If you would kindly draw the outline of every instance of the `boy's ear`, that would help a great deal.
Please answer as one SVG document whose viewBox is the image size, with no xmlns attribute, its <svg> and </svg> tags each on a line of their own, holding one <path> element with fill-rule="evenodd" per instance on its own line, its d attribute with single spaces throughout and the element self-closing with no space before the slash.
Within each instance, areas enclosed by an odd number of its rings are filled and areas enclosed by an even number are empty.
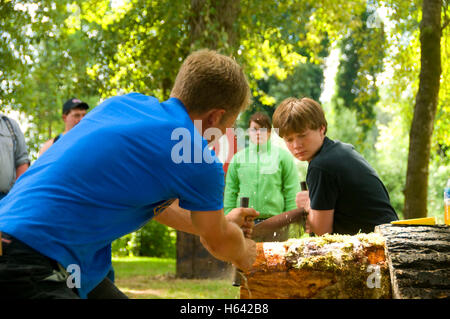
<svg viewBox="0 0 450 319">
<path fill-rule="evenodd" d="M 217 127 L 221 121 L 226 111 L 223 109 L 213 109 L 208 112 L 208 115 L 206 119 L 206 123 L 208 127 Z"/>
</svg>

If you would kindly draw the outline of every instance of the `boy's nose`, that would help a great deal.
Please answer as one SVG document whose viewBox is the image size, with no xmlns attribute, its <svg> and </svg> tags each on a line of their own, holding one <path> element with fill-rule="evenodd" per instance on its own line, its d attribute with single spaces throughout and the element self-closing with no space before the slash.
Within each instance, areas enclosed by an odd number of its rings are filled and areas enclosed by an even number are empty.
<svg viewBox="0 0 450 319">
<path fill-rule="evenodd" d="M 300 139 L 295 139 L 293 144 L 294 146 L 294 148 L 300 148 L 304 145 L 303 144 Z"/>
</svg>

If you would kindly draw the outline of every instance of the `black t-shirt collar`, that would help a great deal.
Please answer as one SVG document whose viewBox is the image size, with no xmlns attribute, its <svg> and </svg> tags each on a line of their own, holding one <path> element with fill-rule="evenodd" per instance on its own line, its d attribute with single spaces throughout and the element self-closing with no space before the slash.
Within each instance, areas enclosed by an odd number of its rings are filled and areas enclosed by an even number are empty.
<svg viewBox="0 0 450 319">
<path fill-rule="evenodd" d="M 325 136 L 321 147 L 319 149 L 314 156 L 312 160 L 314 160 L 314 158 L 316 158 L 319 153 L 320 155 L 320 153 L 323 149 L 327 147 L 333 143 L 333 141 L 326 136 Z"/>
</svg>

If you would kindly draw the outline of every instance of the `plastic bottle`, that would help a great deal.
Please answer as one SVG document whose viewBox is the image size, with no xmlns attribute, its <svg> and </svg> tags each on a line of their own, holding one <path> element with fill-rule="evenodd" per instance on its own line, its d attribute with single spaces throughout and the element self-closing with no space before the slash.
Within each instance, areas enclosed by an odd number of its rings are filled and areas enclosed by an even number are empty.
<svg viewBox="0 0 450 319">
<path fill-rule="evenodd" d="M 445 224 L 450 225 L 450 177 L 447 182 L 447 184 L 444 191 L 444 200 L 445 214 L 444 216 Z"/>
</svg>

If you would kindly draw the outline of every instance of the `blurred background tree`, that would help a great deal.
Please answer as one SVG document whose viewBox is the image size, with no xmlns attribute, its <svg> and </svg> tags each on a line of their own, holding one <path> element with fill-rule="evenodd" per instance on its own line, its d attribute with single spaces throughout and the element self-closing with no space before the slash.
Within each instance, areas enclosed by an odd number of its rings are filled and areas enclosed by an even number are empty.
<svg viewBox="0 0 450 319">
<path fill-rule="evenodd" d="M 377 170 L 388 189 L 395 208 L 402 218 L 408 189 L 415 195 L 418 191 L 406 182 L 411 127 L 413 122 L 421 65 L 420 25 L 424 6 L 431 4 L 440 5 L 440 22 L 441 74 L 435 114 L 431 124 L 429 155 L 423 147 L 416 150 L 425 154 L 428 173 L 419 177 L 426 207 L 408 217 L 423 214 L 442 217 L 442 192 L 446 180 L 450 175 L 450 140 L 449 21 L 448 0 L 349 0 L 261 1 L 241 0 L 160 0 L 50 0 L 26 1 L 6 0 L 0 2 L 0 103 L 3 112 L 17 115 L 34 159 L 42 143 L 62 130 L 61 112 L 62 102 L 73 96 L 83 99 L 93 107 L 110 96 L 136 91 L 163 99 L 168 97 L 177 71 L 184 58 L 194 50 L 206 47 L 234 57 L 242 65 L 249 80 L 254 101 L 247 111 L 242 113 L 235 125 L 246 128 L 249 115 L 257 110 L 272 114 L 277 104 L 289 96 L 308 96 L 321 101 L 329 123 L 329 136 L 353 144 Z M 338 52 L 337 75 L 330 77 L 329 57 Z M 335 83 L 331 98 L 324 98 L 326 79 Z"/>
</svg>

